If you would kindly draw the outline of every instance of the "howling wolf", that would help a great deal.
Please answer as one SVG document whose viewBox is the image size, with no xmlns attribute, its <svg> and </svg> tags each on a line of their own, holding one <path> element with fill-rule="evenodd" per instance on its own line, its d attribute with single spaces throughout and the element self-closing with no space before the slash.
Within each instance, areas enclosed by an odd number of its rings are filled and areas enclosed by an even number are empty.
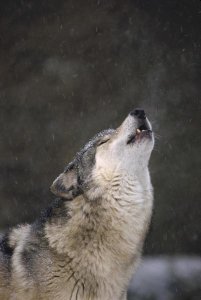
<svg viewBox="0 0 201 300">
<path fill-rule="evenodd" d="M 148 169 L 148 163 L 154 144 L 154 138 L 151 125 L 142 109 L 134 109 L 126 118 L 119 128 L 102 131 L 87 143 L 84 147 L 66 167 L 63 172 L 56 178 L 51 187 L 51 191 L 58 197 L 33 224 L 22 225 L 11 229 L 0 239 L 0 300 L 7 300 L 102 300 L 125 300 L 129 282 L 139 262 L 145 236 L 149 226 L 152 210 L 153 192 Z"/>
</svg>

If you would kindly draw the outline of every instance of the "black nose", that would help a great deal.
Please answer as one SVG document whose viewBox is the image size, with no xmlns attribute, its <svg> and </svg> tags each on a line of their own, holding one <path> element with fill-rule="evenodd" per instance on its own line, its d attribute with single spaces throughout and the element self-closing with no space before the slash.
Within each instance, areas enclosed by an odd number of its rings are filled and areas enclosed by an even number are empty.
<svg viewBox="0 0 201 300">
<path fill-rule="evenodd" d="M 145 119 L 146 118 L 145 111 L 143 109 L 139 108 L 136 109 L 130 112 L 132 113 L 129 113 L 133 116 L 135 116 L 140 119 Z"/>
</svg>

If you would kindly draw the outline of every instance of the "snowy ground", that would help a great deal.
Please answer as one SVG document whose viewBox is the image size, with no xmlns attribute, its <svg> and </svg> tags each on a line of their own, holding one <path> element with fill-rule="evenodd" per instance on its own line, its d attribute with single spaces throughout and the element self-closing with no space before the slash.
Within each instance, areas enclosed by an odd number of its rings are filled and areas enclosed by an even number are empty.
<svg viewBox="0 0 201 300">
<path fill-rule="evenodd" d="M 201 300 L 201 257 L 195 257 L 183 256 L 173 257 L 167 256 L 169 257 L 152 257 L 144 258 L 137 272 L 133 278 L 131 282 L 128 297 L 129 300 Z"/>
</svg>

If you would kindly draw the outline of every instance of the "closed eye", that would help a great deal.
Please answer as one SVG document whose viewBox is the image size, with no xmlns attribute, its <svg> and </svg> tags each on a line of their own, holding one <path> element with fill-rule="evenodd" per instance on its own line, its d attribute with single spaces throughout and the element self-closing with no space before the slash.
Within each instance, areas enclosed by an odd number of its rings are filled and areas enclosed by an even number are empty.
<svg viewBox="0 0 201 300">
<path fill-rule="evenodd" d="M 103 145 L 104 144 L 108 141 L 110 140 L 108 139 L 104 140 L 100 141 L 100 142 L 97 146 Z"/>
</svg>

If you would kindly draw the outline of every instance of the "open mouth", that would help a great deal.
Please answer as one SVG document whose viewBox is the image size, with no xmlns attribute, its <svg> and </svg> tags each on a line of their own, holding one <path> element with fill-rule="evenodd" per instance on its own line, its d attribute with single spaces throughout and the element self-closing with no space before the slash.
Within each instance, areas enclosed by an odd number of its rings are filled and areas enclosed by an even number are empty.
<svg viewBox="0 0 201 300">
<path fill-rule="evenodd" d="M 152 131 L 147 121 L 145 121 L 144 123 L 137 128 L 135 133 L 129 136 L 129 138 L 127 142 L 127 144 L 129 144 L 133 143 L 138 140 L 140 140 L 144 137 L 150 137 L 152 133 Z"/>
<path fill-rule="evenodd" d="M 136 134 L 137 135 L 138 135 L 144 132 L 151 132 L 151 131 L 150 127 L 147 122 L 144 122 L 141 126 L 140 125 L 138 129 L 137 127 Z"/>
</svg>

